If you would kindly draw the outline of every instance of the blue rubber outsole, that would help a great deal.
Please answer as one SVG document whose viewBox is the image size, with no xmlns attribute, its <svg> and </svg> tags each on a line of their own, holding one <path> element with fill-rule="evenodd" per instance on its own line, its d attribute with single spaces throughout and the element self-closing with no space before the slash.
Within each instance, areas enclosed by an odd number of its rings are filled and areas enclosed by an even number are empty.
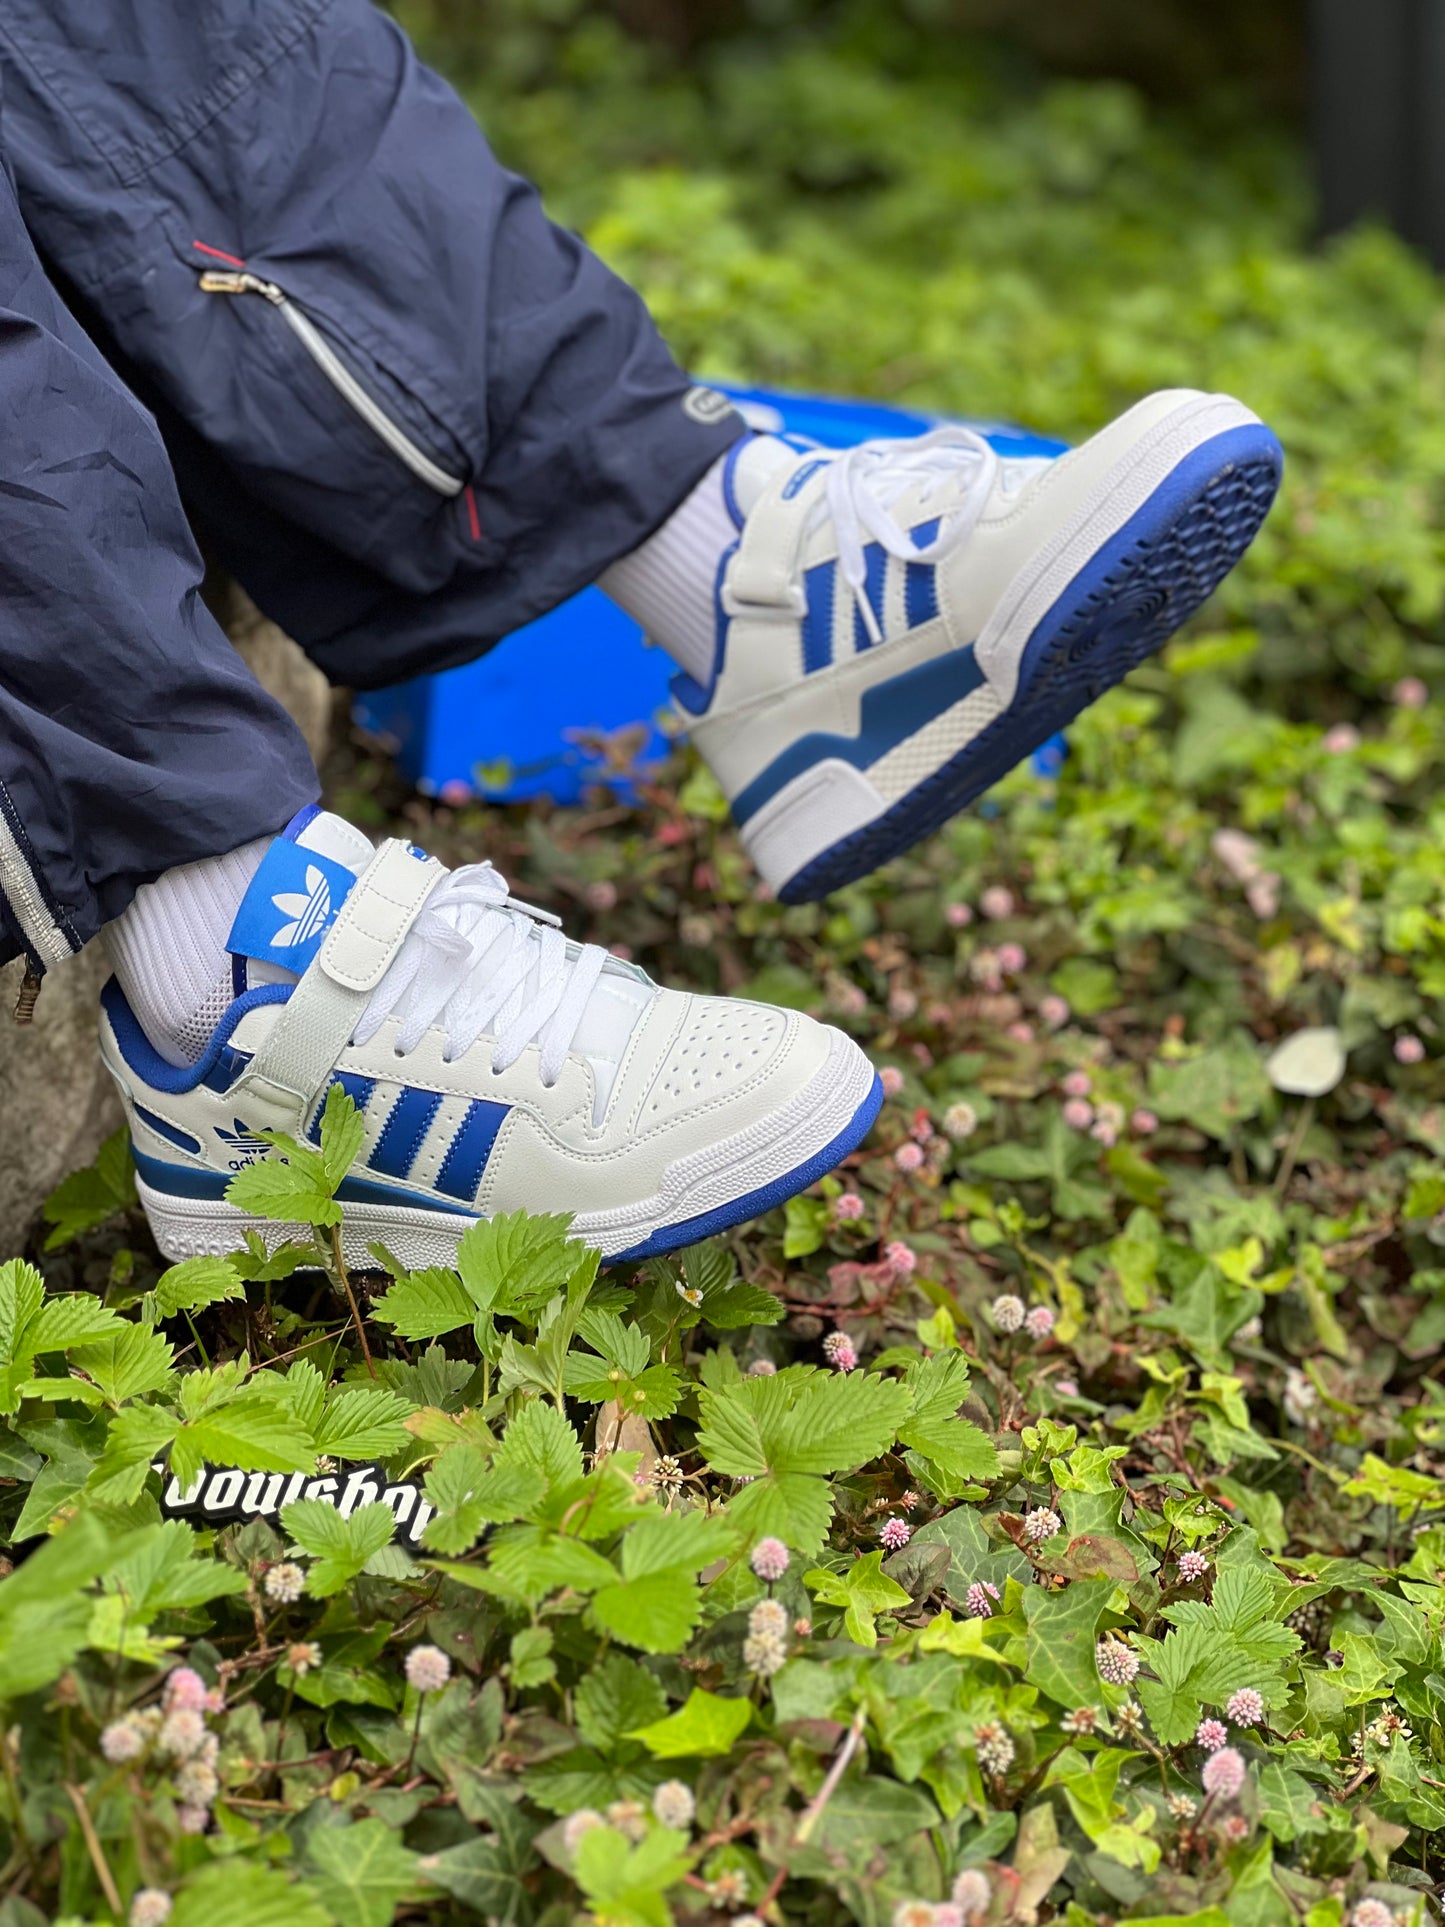
<svg viewBox="0 0 1445 1927">
<path fill-rule="evenodd" d="M 870 873 L 928 835 L 996 783 L 1164 643 L 1198 609 L 1248 549 L 1272 505 L 1283 468 L 1281 445 L 1266 427 L 1251 424 L 1216 436 L 1182 460 L 1142 507 L 1082 569 L 1032 634 L 1022 657 L 1015 700 L 987 729 L 881 815 L 821 853 L 779 889 L 784 903 L 813 901 Z"/>
<path fill-rule="evenodd" d="M 885 1098 L 880 1078 L 875 1076 L 869 1094 L 847 1125 L 828 1145 L 798 1167 L 768 1184 L 712 1210 L 658 1230 L 642 1244 L 604 1260 L 607 1265 L 632 1262 L 677 1251 L 756 1218 L 802 1192 L 830 1172 L 867 1137 Z"/>
</svg>

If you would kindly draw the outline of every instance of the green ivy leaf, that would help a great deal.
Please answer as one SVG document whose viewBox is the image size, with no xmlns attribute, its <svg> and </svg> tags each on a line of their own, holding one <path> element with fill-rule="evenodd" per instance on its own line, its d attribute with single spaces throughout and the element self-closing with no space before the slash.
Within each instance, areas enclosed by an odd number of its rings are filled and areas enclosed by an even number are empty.
<svg viewBox="0 0 1445 1927">
<path fill-rule="evenodd" d="M 861 1645 L 872 1647 L 877 1644 L 876 1615 L 910 1604 L 910 1593 L 881 1571 L 882 1551 L 873 1551 L 856 1559 L 840 1573 L 835 1574 L 819 1568 L 805 1574 L 805 1583 L 821 1602 L 845 1608 L 845 1627 L 849 1636 Z"/>
<path fill-rule="evenodd" d="M 374 1817 L 346 1827 L 316 1826 L 307 1834 L 306 1855 L 313 1889 L 340 1927 L 390 1927 L 397 1905 L 418 1879 L 418 1855 L 403 1847 L 392 1828 Z"/>
<path fill-rule="evenodd" d="M 1112 1579 L 1074 1581 L 1061 1590 L 1047 1591 L 1040 1587 L 1029 1587 L 1022 1594 L 1026 1620 L 1027 1677 L 1030 1684 L 1067 1709 L 1100 1704 L 1101 1692 L 1095 1660 L 1095 1634 L 1100 1616 L 1115 1587 Z"/>
<path fill-rule="evenodd" d="M 627 1737 L 639 1740 L 655 1758 L 716 1757 L 729 1753 L 749 1723 L 753 1707 L 748 1699 L 723 1697 L 694 1686 L 683 1706 L 675 1713 L 632 1731 Z"/>
</svg>

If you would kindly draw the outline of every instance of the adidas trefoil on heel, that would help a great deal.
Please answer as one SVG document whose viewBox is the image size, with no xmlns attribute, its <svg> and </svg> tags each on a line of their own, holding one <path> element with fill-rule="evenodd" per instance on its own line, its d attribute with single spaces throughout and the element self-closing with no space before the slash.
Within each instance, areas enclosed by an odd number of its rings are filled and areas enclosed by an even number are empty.
<svg viewBox="0 0 1445 1927">
<path fill-rule="evenodd" d="M 1166 640 L 1197 609 L 1250 545 L 1277 491 L 1282 461 L 1278 440 L 1246 407 L 1228 397 L 1178 389 L 1149 397 L 1079 448 L 1057 457 L 1003 459 L 983 436 L 958 426 L 840 451 L 805 449 L 766 435 L 738 444 L 727 459 L 723 489 L 738 535 L 719 565 L 716 653 L 708 687 L 683 674 L 672 685 L 690 733 L 719 780 L 756 867 L 784 902 L 812 900 L 863 875 L 920 840 L 1003 776 Z"/>
<path fill-rule="evenodd" d="M 881 1086 L 865 1056 L 845 1035 L 791 1011 L 659 989 L 636 967 L 566 939 L 552 917 L 514 898 L 489 864 L 449 870 L 404 841 L 372 846 L 341 818 L 304 811 L 268 849 L 239 908 L 230 938 L 236 995 L 197 1062 L 179 1069 L 156 1053 L 113 979 L 102 994 L 102 1053 L 122 1095 L 134 1147 L 139 1193 L 161 1251 L 171 1259 L 233 1250 L 248 1229 L 277 1245 L 301 1228 L 253 1218 L 224 1200 L 233 1174 L 268 1153 L 264 1130 L 316 1141 L 327 1091 L 338 1083 L 362 1110 L 366 1132 L 358 1162 L 340 1190 L 345 1254 L 359 1264 L 378 1240 L 410 1267 L 451 1262 L 462 1234 L 477 1218 L 515 1209 L 574 1213 L 574 1232 L 613 1259 L 665 1253 L 753 1217 L 814 1183 L 862 1141 L 881 1105 Z"/>
</svg>

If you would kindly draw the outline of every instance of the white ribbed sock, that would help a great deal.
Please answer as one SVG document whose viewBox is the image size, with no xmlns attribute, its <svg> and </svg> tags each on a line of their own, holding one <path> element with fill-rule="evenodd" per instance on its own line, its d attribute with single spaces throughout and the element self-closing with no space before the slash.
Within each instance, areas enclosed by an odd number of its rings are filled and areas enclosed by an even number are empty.
<svg viewBox="0 0 1445 1927">
<path fill-rule="evenodd" d="M 612 565 L 599 579 L 599 587 L 642 627 L 648 638 L 664 649 L 695 680 L 706 685 L 711 679 L 716 643 L 715 587 L 719 559 L 738 534 L 722 492 L 725 456 L 718 460 L 669 518 L 644 544 Z"/>
<path fill-rule="evenodd" d="M 196 1062 L 233 996 L 231 964 L 226 943 L 241 899 L 273 838 L 262 838 L 225 855 L 177 867 L 139 889 L 129 908 L 102 931 L 102 941 L 128 1003 L 156 1051 L 176 1067 Z"/>
</svg>

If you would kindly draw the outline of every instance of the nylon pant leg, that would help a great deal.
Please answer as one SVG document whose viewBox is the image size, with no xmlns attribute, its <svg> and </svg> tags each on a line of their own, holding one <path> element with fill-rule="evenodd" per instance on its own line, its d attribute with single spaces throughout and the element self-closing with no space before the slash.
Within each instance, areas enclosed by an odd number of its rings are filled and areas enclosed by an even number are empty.
<svg viewBox="0 0 1445 1927">
<path fill-rule="evenodd" d="M 462 100 L 419 62 L 396 22 L 357 0 L 0 0 L 0 68 L 21 205 L 42 252 L 159 414 L 197 523 L 263 609 L 299 640 L 333 679 L 364 688 L 461 663 L 581 588 L 653 532 L 744 428 L 724 397 L 698 387 L 673 361 L 640 299 L 575 237 L 547 221 L 535 189 L 499 164 Z"/>
<path fill-rule="evenodd" d="M 277 828 L 319 789 L 309 752 L 288 716 L 258 685 L 199 599 L 200 564 L 157 427 L 90 343 L 48 282 L 21 217 L 12 181 L 0 170 L 0 959 L 24 952 L 36 970 L 62 961 L 124 909 L 137 885 L 173 865 L 225 851 Z"/>
</svg>

